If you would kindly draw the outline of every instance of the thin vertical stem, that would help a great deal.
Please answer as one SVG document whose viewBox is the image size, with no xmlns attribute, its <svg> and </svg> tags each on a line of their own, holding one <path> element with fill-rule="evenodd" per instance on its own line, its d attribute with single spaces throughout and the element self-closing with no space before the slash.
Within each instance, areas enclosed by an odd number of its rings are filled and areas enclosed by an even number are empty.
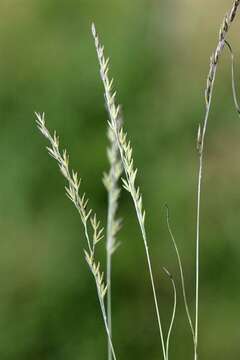
<svg viewBox="0 0 240 360">
<path fill-rule="evenodd" d="M 110 165 L 110 169 L 108 174 L 104 174 L 103 182 L 107 190 L 108 194 L 108 205 L 107 224 L 106 259 L 106 271 L 108 291 L 107 294 L 107 320 L 109 332 L 112 338 L 112 306 L 111 302 L 112 292 L 112 257 L 119 244 L 118 243 L 116 237 L 117 234 L 120 229 L 120 220 L 116 218 L 116 214 L 118 209 L 118 202 L 120 194 L 120 190 L 118 186 L 118 182 L 122 172 L 122 168 L 119 153 L 118 148 L 116 144 L 115 137 L 111 129 L 108 127 L 108 138 L 110 142 L 110 146 L 107 150 L 108 158 Z M 108 342 L 108 360 L 112 360 L 112 354 L 110 342 Z M 119 118 L 118 122 L 121 123 L 121 119 Z"/>
<path fill-rule="evenodd" d="M 168 231 L 170 235 L 176 254 L 179 268 L 180 272 L 181 283 L 182 287 L 182 291 L 185 309 L 190 327 L 193 339 L 193 343 L 195 343 L 195 338 L 193 324 L 192 319 L 190 313 L 187 297 L 186 292 L 184 275 L 181 257 L 178 248 L 170 223 L 170 220 L 169 209 L 167 205 L 165 205 L 167 212 L 167 223 Z"/>
<path fill-rule="evenodd" d="M 197 208 L 196 231 L 196 260 L 195 258 L 196 266 L 196 280 L 195 310 L 195 328 L 194 335 L 195 333 L 194 340 L 194 360 L 198 360 L 198 343 L 199 321 L 199 278 L 200 256 L 200 221 L 201 199 L 202 185 L 203 163 L 203 159 L 205 139 L 206 132 L 208 121 L 211 105 L 211 103 L 214 86 L 216 74 L 217 66 L 215 65 L 213 69 L 212 76 L 212 80 L 211 87 L 209 95 L 209 100 L 207 104 L 206 109 L 204 121 L 203 130 L 201 135 L 199 151 L 199 164 L 198 173 L 197 196 Z"/>
<path fill-rule="evenodd" d="M 108 337 L 108 341 L 112 356 L 114 360 L 116 360 L 116 357 L 114 347 L 113 345 L 111 336 L 110 331 L 108 327 L 108 322 L 105 307 L 103 300 L 97 286 L 98 293 L 98 297 L 102 313 L 104 323 L 106 332 Z"/>
<path fill-rule="evenodd" d="M 177 299 L 177 294 L 176 289 L 175 282 L 171 274 L 165 269 L 165 271 L 168 275 L 169 276 L 172 283 L 173 289 L 174 299 L 173 310 L 172 315 L 168 332 L 167 336 L 166 345 L 166 360 L 169 360 L 169 347 L 170 339 L 174 322 L 176 313 Z"/>
<path fill-rule="evenodd" d="M 203 159 L 201 155 L 199 158 L 199 167 L 198 180 L 197 201 L 197 220 L 196 241 L 196 293 L 195 298 L 196 302 L 195 307 L 195 330 L 194 335 L 194 359 L 197 360 L 197 355 L 198 335 L 198 328 L 199 308 L 199 253 L 200 233 L 200 215 L 201 195 L 201 189 L 202 169 L 202 161 Z"/>
<path fill-rule="evenodd" d="M 226 42 L 226 38 L 230 28 L 236 17 L 237 12 L 240 5 L 240 0 L 234 0 L 233 4 L 229 12 L 225 16 L 219 32 L 219 39 L 216 47 L 210 60 L 210 66 L 208 75 L 207 80 L 207 85 L 205 91 L 206 109 L 204 121 L 203 125 L 203 129 L 199 128 L 198 139 L 199 163 L 198 177 L 197 194 L 197 213 L 196 236 L 196 288 L 195 321 L 195 352 L 194 359 L 197 360 L 198 356 L 197 352 L 198 344 L 199 320 L 199 275 L 200 247 L 200 221 L 201 199 L 202 184 L 203 166 L 203 158 L 205 138 L 210 110 L 211 106 L 212 97 L 216 74 L 217 68 L 219 61 L 221 55 L 224 49 Z"/>
<path fill-rule="evenodd" d="M 155 308 L 157 319 L 161 341 L 162 348 L 164 360 L 167 360 L 166 356 L 166 352 L 163 333 L 161 319 L 160 315 L 159 306 L 156 293 L 154 277 L 153 276 L 152 266 L 149 251 L 146 233 L 144 224 L 142 223 L 141 218 L 137 204 L 134 196 L 133 199 L 138 219 L 139 224 L 141 231 L 146 255 L 148 267 L 150 278 L 153 295 Z"/>
<path fill-rule="evenodd" d="M 111 210 L 109 205 L 108 212 L 108 220 L 107 239 L 107 271 L 106 269 L 108 291 L 107 292 L 107 322 L 110 335 L 112 338 L 112 320 L 111 291 L 111 275 L 112 261 L 112 257 L 111 250 L 108 245 L 111 241 L 110 236 L 111 238 L 110 232 L 111 232 L 109 228 L 110 227 L 111 219 L 110 221 L 111 215 Z M 112 360 L 112 353 L 110 341 L 108 341 L 108 360 Z"/>
</svg>

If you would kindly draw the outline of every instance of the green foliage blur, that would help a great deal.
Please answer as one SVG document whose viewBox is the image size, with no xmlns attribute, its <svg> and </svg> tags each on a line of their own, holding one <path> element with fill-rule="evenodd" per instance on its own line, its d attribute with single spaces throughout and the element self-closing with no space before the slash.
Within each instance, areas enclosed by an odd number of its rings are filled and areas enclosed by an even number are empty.
<svg viewBox="0 0 240 360">
<path fill-rule="evenodd" d="M 101 179 L 108 166 L 106 155 L 106 115 L 96 56 L 91 34 L 91 22 L 94 20 L 111 61 L 111 71 L 123 110 L 125 125 L 132 143 L 147 215 L 146 222 L 165 333 L 169 324 L 173 301 L 171 285 L 162 271 L 162 266 L 166 266 L 176 279 L 178 291 L 177 319 L 174 326 L 170 352 L 171 359 L 192 359 L 191 336 L 184 310 L 176 259 L 167 230 L 163 205 L 167 202 L 170 208 L 172 226 L 182 255 L 191 310 L 194 315 L 194 256 L 197 167 L 196 132 L 204 113 L 204 90 L 210 55 L 216 44 L 219 26 L 232 1 L 148 0 L 62 0 L 0 0 L 0 170 L 0 360 L 90 360 L 107 358 L 105 333 L 96 297 L 94 283 L 83 257 L 84 239 L 77 212 L 64 194 L 64 182 L 54 161 L 49 158 L 45 149 L 46 142 L 37 130 L 34 121 L 34 111 L 45 111 L 48 128 L 57 130 L 63 147 L 70 153 L 72 167 L 78 171 L 83 180 L 82 188 L 88 195 L 91 205 L 105 225 L 107 198 Z M 240 193 L 239 189 L 240 173 L 239 151 L 240 147 L 240 121 L 234 109 L 231 91 L 229 54 L 225 53 L 220 62 L 207 137 L 207 151 L 204 171 L 202 207 L 200 295 L 200 359 L 236 359 L 240 357 L 239 332 Z M 114 256 L 113 273 L 113 328 L 116 351 L 119 359 L 161 359 L 161 351 L 143 245 L 130 197 L 122 191 L 119 216 L 123 218 L 123 228 L 119 235 L 121 245 Z M 238 60 L 240 53 L 238 37 L 240 22 L 239 16 L 231 31 L 230 39 Z M 105 264 L 105 249 L 103 243 L 99 256 Z"/>
</svg>

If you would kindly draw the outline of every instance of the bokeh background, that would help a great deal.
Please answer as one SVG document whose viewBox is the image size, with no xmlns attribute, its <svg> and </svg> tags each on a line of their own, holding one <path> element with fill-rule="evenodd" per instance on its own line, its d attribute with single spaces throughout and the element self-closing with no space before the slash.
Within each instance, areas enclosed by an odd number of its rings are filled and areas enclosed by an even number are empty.
<svg viewBox="0 0 240 360">
<path fill-rule="evenodd" d="M 83 180 L 82 187 L 89 197 L 91 205 L 105 224 L 107 199 L 101 178 L 108 165 L 106 158 L 106 116 L 95 51 L 90 31 L 90 23 L 94 20 L 111 61 L 111 70 L 118 93 L 118 101 L 122 104 L 126 128 L 131 138 L 147 215 L 146 222 L 165 332 L 168 326 L 173 302 L 171 285 L 161 269 L 164 264 L 174 274 L 178 287 L 178 306 L 170 352 L 172 359 L 192 359 L 191 336 L 184 311 L 176 259 L 167 231 L 163 206 L 166 201 L 170 208 L 172 226 L 181 251 L 185 271 L 187 291 L 192 312 L 194 308 L 194 255 L 197 169 L 196 132 L 204 112 L 204 90 L 210 55 L 216 44 L 219 26 L 232 1 L 152 0 L 64 0 L 0 0 L 0 170 L 0 360 L 81 360 L 106 359 L 106 340 L 93 282 L 83 257 L 84 237 L 77 213 L 64 194 L 64 182 L 54 162 L 44 148 L 47 144 L 37 131 L 34 121 L 34 111 L 45 111 L 49 128 L 58 130 L 63 146 L 69 151 L 73 168 L 78 170 Z M 240 122 L 233 106 L 231 91 L 229 54 L 225 53 L 220 62 L 209 125 L 202 205 L 200 297 L 200 359 L 238 359 L 240 355 L 239 305 L 240 223 L 240 164 L 239 160 L 240 140 Z M 161 359 L 161 351 L 143 245 L 129 195 L 122 191 L 119 216 L 123 218 L 123 228 L 119 235 L 121 245 L 114 257 L 113 274 L 113 316 L 114 340 L 119 359 Z M 230 39 L 238 62 L 240 20 L 239 15 L 231 31 Z M 99 255 L 103 265 L 105 251 L 103 242 Z"/>
</svg>

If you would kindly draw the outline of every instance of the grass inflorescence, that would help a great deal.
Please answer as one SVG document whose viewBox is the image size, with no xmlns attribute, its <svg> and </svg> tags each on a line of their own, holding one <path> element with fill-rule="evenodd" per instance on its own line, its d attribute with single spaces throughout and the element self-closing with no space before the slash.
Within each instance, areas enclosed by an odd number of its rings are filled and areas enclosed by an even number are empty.
<svg viewBox="0 0 240 360">
<path fill-rule="evenodd" d="M 70 170 L 69 157 L 66 150 L 60 150 L 59 138 L 56 133 L 51 134 L 46 126 L 44 114 L 36 113 L 36 120 L 38 128 L 51 145 L 47 147 L 49 153 L 56 161 L 67 183 L 65 188 L 67 196 L 71 200 L 78 212 L 83 226 L 86 243 L 84 248 L 85 258 L 94 279 L 108 342 L 108 360 L 117 359 L 112 339 L 112 257 L 119 244 L 117 236 L 121 226 L 121 222 L 117 215 L 120 197 L 120 178 L 123 187 L 131 196 L 144 246 L 152 292 L 163 358 L 165 360 L 169 360 L 169 345 L 176 313 L 177 299 L 177 289 L 174 279 L 168 269 L 163 268 L 165 273 L 171 282 L 173 290 L 173 305 L 171 321 L 166 334 L 164 332 L 160 312 L 158 296 L 156 291 L 155 278 L 150 254 L 148 237 L 145 226 L 146 214 L 143 204 L 143 197 L 137 182 L 137 175 L 138 171 L 134 163 L 132 146 L 127 134 L 123 127 L 123 122 L 121 114 L 121 108 L 116 99 L 117 95 L 113 87 L 113 80 L 109 75 L 109 58 L 105 57 L 104 50 L 94 24 L 92 24 L 92 33 L 98 60 L 101 78 L 104 90 L 105 103 L 108 115 L 107 127 L 109 146 L 107 151 L 109 163 L 109 171 L 104 174 L 103 180 L 108 196 L 107 229 L 106 234 L 106 277 L 102 269 L 102 264 L 97 260 L 96 251 L 98 244 L 103 242 L 104 230 L 96 215 L 88 205 L 88 200 L 85 193 L 81 193 L 81 180 L 77 172 Z M 183 266 L 180 254 L 171 226 L 168 206 L 166 204 L 166 217 L 168 230 L 176 255 L 180 276 L 182 293 L 187 317 L 193 340 L 193 359 L 198 360 L 199 324 L 199 299 L 200 241 L 200 223 L 203 165 L 203 161 L 205 146 L 205 139 L 210 111 L 216 75 L 220 58 L 225 48 L 230 51 L 232 59 L 232 84 L 234 103 L 239 114 L 240 108 L 237 100 L 234 71 L 234 57 L 232 48 L 227 38 L 230 28 L 236 17 L 237 11 L 240 5 L 240 0 L 235 0 L 230 10 L 226 14 L 220 27 L 217 45 L 211 57 L 205 92 L 205 114 L 203 123 L 198 125 L 197 142 L 197 148 L 199 161 L 197 191 L 196 227 L 195 288 L 195 321 L 193 321 L 185 287 Z"/>
</svg>

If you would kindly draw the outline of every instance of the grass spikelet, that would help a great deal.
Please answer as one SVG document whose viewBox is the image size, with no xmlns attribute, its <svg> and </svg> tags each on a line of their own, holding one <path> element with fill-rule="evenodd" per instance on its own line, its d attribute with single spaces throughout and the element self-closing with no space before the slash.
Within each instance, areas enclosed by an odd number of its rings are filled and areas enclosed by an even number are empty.
<svg viewBox="0 0 240 360">
<path fill-rule="evenodd" d="M 88 220 L 91 214 L 92 210 L 87 208 L 88 201 L 85 197 L 84 193 L 81 197 L 79 193 L 81 182 L 81 180 L 78 176 L 77 172 L 71 171 L 69 169 L 69 157 L 65 149 L 61 154 L 59 147 L 59 139 L 56 133 L 52 136 L 47 128 L 45 124 L 45 115 L 36 113 L 36 122 L 38 127 L 41 132 L 50 143 L 51 147 L 46 147 L 51 157 L 53 157 L 57 162 L 60 170 L 62 174 L 67 181 L 67 186 L 65 187 L 66 193 L 68 197 L 74 204 L 78 211 L 85 230 L 86 238 L 88 245 L 89 251 L 93 251 L 93 250 L 88 233 L 87 226 Z"/>
<path fill-rule="evenodd" d="M 110 146 L 108 147 L 107 152 L 109 162 L 110 166 L 109 172 L 104 174 L 103 181 L 105 187 L 108 193 L 108 217 L 107 240 L 107 252 L 113 254 L 119 244 L 116 241 L 116 236 L 121 227 L 121 223 L 120 219 L 117 219 L 116 216 L 120 194 L 121 191 L 118 185 L 119 180 L 123 171 L 119 151 L 116 143 L 114 134 L 111 128 L 109 126 L 108 131 L 108 138 Z M 122 119 L 118 118 L 118 127 L 122 123 Z"/>
</svg>

